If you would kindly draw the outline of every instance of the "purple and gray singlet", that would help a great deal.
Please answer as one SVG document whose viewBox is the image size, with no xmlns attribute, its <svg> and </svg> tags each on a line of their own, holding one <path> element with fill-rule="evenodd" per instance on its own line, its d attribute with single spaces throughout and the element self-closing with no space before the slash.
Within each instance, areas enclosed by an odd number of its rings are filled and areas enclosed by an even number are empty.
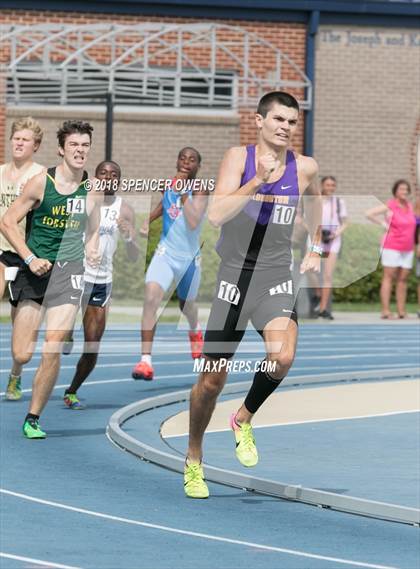
<svg viewBox="0 0 420 569">
<path fill-rule="evenodd" d="M 286 166 L 283 176 L 275 182 L 262 185 L 245 206 L 236 216 L 222 226 L 221 234 L 216 249 L 224 265 L 239 269 L 243 268 L 248 270 L 265 269 L 276 267 L 289 267 L 292 261 L 291 242 L 294 222 L 299 199 L 299 192 L 296 160 L 293 152 L 288 149 L 286 157 Z M 241 180 L 241 187 L 254 177 L 256 173 L 255 160 L 255 145 L 248 145 L 245 167 Z"/>
</svg>

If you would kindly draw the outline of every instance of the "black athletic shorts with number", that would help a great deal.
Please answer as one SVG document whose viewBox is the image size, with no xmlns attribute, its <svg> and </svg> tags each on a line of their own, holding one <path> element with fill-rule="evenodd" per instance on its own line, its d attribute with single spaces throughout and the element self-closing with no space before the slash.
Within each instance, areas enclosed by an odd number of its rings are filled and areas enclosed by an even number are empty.
<svg viewBox="0 0 420 569">
<path fill-rule="evenodd" d="M 245 332 L 249 320 L 261 336 L 266 325 L 276 317 L 286 317 L 297 323 L 297 315 L 295 307 L 295 293 L 290 268 L 286 267 L 252 271 L 243 269 L 241 270 L 228 267 L 222 264 L 219 269 L 217 280 L 215 295 L 212 305 L 205 335 L 204 354 L 213 359 L 232 358 Z"/>
<path fill-rule="evenodd" d="M 84 269 L 82 261 L 56 261 L 48 272 L 40 277 L 36 275 L 26 266 L 20 268 L 14 281 L 9 284 L 10 299 L 10 303 L 14 306 L 25 300 L 32 300 L 47 307 L 58 306 L 68 304 L 79 305 L 83 292 L 83 279 Z"/>
</svg>

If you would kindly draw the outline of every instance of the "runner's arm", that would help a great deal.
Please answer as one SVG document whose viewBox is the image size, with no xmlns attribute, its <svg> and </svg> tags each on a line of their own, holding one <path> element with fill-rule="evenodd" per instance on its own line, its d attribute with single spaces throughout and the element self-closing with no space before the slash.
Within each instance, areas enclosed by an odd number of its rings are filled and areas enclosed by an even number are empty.
<svg viewBox="0 0 420 569">
<path fill-rule="evenodd" d="M 219 227 L 237 215 L 264 182 L 261 178 L 256 176 L 242 186 L 240 185 L 246 159 L 246 151 L 245 147 L 233 147 L 226 151 L 220 167 L 215 190 L 209 205 L 208 218 L 212 225 Z"/>
<path fill-rule="evenodd" d="M 161 200 L 156 206 L 150 214 L 148 222 L 151 223 L 157 219 L 162 216 L 163 212 L 163 208 L 162 199 Z"/>
<path fill-rule="evenodd" d="M 86 259 L 89 265 L 96 267 L 100 264 L 99 243 L 99 232 L 101 216 L 101 206 L 103 205 L 104 193 L 95 191 L 89 193 L 86 200 L 86 204 L 88 216 L 85 237 L 85 241 Z M 97 180 L 94 178 L 92 187 L 95 187 Z"/>
<path fill-rule="evenodd" d="M 312 245 L 319 247 L 321 242 L 322 206 L 322 199 L 318 181 L 318 165 L 312 158 L 301 156 L 299 159 L 300 166 L 299 171 L 299 187 L 303 189 L 304 213 Z M 319 273 L 321 264 L 321 255 L 315 252 L 310 249 L 306 254 L 300 266 L 300 273 L 312 272 Z"/>
<path fill-rule="evenodd" d="M 46 181 L 46 173 L 44 171 L 30 179 L 24 186 L 22 194 L 14 201 L 0 221 L 0 230 L 22 259 L 29 257 L 32 253 L 26 244 L 24 239 L 18 226 L 31 209 L 36 209 L 43 198 Z"/>
<path fill-rule="evenodd" d="M 319 245 L 321 241 L 322 211 L 322 198 L 321 193 L 317 179 L 318 175 L 318 165 L 312 158 L 303 156 L 299 158 L 302 162 L 302 167 L 301 169 L 302 175 L 299 179 L 299 186 L 304 188 L 303 197 L 303 206 L 305 220 L 308 228 L 311 243 L 315 245 Z"/>
<path fill-rule="evenodd" d="M 118 220 L 118 226 L 122 237 L 126 244 L 126 250 L 128 258 L 131 262 L 137 261 L 140 252 L 138 244 L 136 240 L 135 219 L 135 215 L 134 211 L 130 205 L 123 201 L 121 205 L 120 216 Z"/>
<path fill-rule="evenodd" d="M 149 218 L 146 218 L 142 224 L 139 230 L 140 236 L 143 237 L 147 237 L 149 232 L 149 227 L 150 223 L 151 223 L 163 215 L 163 207 L 162 198 L 160 201 L 152 211 L 149 216 Z"/>
<path fill-rule="evenodd" d="M 207 206 L 208 200 L 208 191 L 197 190 L 192 192 L 192 199 L 186 194 L 182 196 L 181 200 L 182 199 L 184 215 L 190 228 L 195 229 L 200 223 L 202 219 Z"/>
</svg>

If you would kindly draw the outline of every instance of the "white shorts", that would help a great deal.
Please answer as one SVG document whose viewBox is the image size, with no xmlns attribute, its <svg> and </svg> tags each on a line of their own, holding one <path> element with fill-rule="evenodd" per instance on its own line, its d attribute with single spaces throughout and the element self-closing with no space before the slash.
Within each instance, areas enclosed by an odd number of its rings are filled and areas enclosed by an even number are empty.
<svg viewBox="0 0 420 569">
<path fill-rule="evenodd" d="M 414 251 L 400 251 L 392 249 L 388 249 L 384 248 L 382 251 L 381 260 L 383 266 L 392 268 L 397 267 L 407 269 L 411 269 L 413 265 Z"/>
</svg>

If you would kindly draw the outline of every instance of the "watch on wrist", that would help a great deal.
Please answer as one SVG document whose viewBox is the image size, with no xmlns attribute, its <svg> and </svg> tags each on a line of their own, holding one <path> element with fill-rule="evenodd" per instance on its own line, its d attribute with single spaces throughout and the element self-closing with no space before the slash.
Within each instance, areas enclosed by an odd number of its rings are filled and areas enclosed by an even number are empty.
<svg viewBox="0 0 420 569">
<path fill-rule="evenodd" d="M 30 264 L 36 257 L 37 256 L 32 253 L 24 259 L 24 262 L 28 267 Z"/>
<path fill-rule="evenodd" d="M 313 244 L 310 249 L 311 250 L 309 251 L 317 254 L 321 256 L 322 256 L 323 252 L 323 248 L 321 246 L 314 244 Z"/>
</svg>

